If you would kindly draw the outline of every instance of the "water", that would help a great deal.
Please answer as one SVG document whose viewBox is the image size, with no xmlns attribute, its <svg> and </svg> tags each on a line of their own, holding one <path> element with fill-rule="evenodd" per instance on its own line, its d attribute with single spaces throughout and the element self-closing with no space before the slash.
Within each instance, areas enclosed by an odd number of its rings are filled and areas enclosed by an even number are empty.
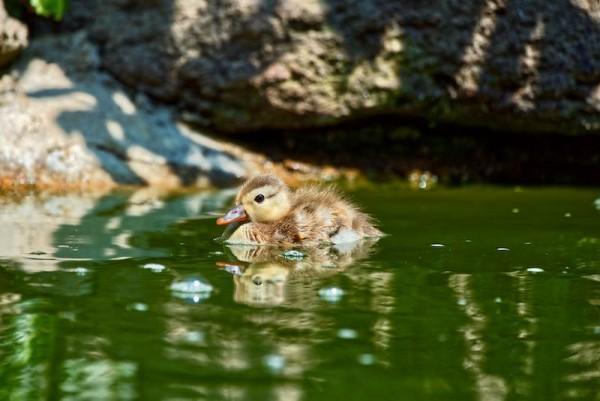
<svg viewBox="0 0 600 401">
<path fill-rule="evenodd" d="M 462 400 L 598 400 L 600 365 L 600 212 L 597 205 L 599 190 L 480 188 L 422 191 L 383 187 L 349 193 L 379 219 L 387 236 L 378 242 L 351 249 L 297 250 L 303 258 L 286 258 L 280 249 L 226 248 L 212 239 L 221 235 L 211 212 L 228 207 L 232 191 L 162 197 L 149 191 L 100 197 L 54 196 L 0 198 L 0 400 Z"/>
</svg>

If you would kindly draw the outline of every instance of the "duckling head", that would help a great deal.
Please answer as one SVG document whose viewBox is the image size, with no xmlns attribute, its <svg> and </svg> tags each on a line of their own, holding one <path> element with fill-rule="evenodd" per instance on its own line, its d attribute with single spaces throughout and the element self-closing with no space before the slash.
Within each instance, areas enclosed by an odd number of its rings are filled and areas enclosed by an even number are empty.
<svg viewBox="0 0 600 401">
<path fill-rule="evenodd" d="M 236 198 L 236 206 L 233 208 L 222 217 L 217 220 L 217 224 L 221 225 L 249 220 L 259 223 L 274 223 L 282 219 L 291 210 L 291 194 L 289 189 L 276 175 L 260 175 L 248 180 L 241 188 Z"/>
</svg>

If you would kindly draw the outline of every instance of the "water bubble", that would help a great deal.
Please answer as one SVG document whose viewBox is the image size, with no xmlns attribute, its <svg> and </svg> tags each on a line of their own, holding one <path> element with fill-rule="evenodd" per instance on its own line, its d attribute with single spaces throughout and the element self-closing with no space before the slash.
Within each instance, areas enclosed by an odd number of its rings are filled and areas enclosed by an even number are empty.
<svg viewBox="0 0 600 401">
<path fill-rule="evenodd" d="M 164 265 L 156 263 L 147 263 L 142 266 L 142 268 L 149 270 L 155 273 L 159 273 L 164 271 L 166 268 Z"/>
<path fill-rule="evenodd" d="M 472 243 L 472 240 L 468 239 L 467 239 L 463 242 L 468 243 Z"/>
<path fill-rule="evenodd" d="M 269 354 L 271 355 L 266 355 L 263 359 L 263 363 L 268 369 L 274 373 L 278 373 L 282 371 L 285 366 L 285 359 L 282 355 L 274 354 Z"/>
<path fill-rule="evenodd" d="M 512 211 L 512 213 L 517 214 L 521 211 L 520 210 L 519 208 L 513 208 Z"/>
<path fill-rule="evenodd" d="M 319 294 L 320 298 L 326 301 L 331 303 L 335 303 L 339 302 L 342 298 L 344 294 L 344 290 L 340 288 L 336 287 L 326 287 L 328 288 L 323 288 L 319 290 Z"/>
<path fill-rule="evenodd" d="M 78 266 L 78 267 L 67 269 L 65 269 L 65 271 L 74 273 L 78 276 L 86 276 L 90 271 L 91 270 L 85 267 Z"/>
<path fill-rule="evenodd" d="M 497 250 L 498 251 L 504 252 L 509 251 L 510 251 L 510 249 L 505 247 L 498 247 Z"/>
<path fill-rule="evenodd" d="M 572 217 L 572 216 L 570 212 L 566 212 L 564 215 L 565 218 L 569 218 Z"/>
<path fill-rule="evenodd" d="M 129 309 L 141 312 L 144 312 L 148 310 L 149 308 L 147 304 L 143 303 L 134 303 L 129 305 Z"/>
<path fill-rule="evenodd" d="M 445 245 L 440 243 L 434 243 L 430 245 L 433 248 L 441 248 L 445 247 Z"/>
<path fill-rule="evenodd" d="M 367 353 L 359 355 L 358 360 L 358 362 L 362 365 L 368 366 L 373 365 L 376 361 L 376 359 L 374 355 L 372 354 Z"/>
<path fill-rule="evenodd" d="M 502 301 L 502 299 L 500 297 L 496 297 L 494 300 L 495 303 L 501 303 Z"/>
<path fill-rule="evenodd" d="M 530 267 L 526 269 L 527 272 L 532 273 L 540 273 L 545 271 L 541 268 L 537 267 Z"/>
<path fill-rule="evenodd" d="M 197 276 L 189 276 L 175 281 L 171 284 L 170 288 L 174 295 L 179 298 L 196 303 L 209 298 L 213 290 L 213 286 L 204 279 Z"/>
<path fill-rule="evenodd" d="M 89 273 L 89 269 L 84 267 L 76 267 L 76 268 L 72 270 L 79 276 L 84 276 L 88 274 Z"/>
<path fill-rule="evenodd" d="M 337 335 L 339 338 L 346 339 L 354 339 L 358 337 L 358 333 L 354 330 L 349 328 L 343 328 L 338 330 Z"/>
<path fill-rule="evenodd" d="M 300 260 L 304 259 L 305 255 L 301 252 L 296 250 L 289 250 L 282 253 L 281 256 L 289 260 Z"/>
<path fill-rule="evenodd" d="M 597 198 L 594 202 L 595 208 L 598 210 L 600 210 L 600 198 Z"/>
<path fill-rule="evenodd" d="M 196 344 L 203 343 L 204 341 L 204 333 L 199 331 L 187 331 L 182 337 L 185 342 L 192 344 Z"/>
</svg>

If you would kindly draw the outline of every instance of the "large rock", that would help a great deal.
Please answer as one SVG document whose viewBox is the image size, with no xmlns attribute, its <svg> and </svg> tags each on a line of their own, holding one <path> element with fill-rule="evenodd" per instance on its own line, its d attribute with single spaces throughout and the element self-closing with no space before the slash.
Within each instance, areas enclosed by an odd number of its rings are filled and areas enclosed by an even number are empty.
<svg viewBox="0 0 600 401">
<path fill-rule="evenodd" d="M 26 26 L 19 21 L 8 16 L 4 7 L 4 2 L 0 2 L 0 67 L 3 67 L 12 62 L 18 55 L 28 44 L 28 32 Z"/>
<path fill-rule="evenodd" d="M 142 97 L 133 98 L 112 78 L 99 70 L 100 61 L 96 47 L 88 41 L 84 32 L 46 37 L 34 41 L 12 74 L 3 76 L 0 106 L 0 187 L 29 186 L 40 188 L 105 188 L 117 185 L 150 185 L 173 188 L 185 185 L 200 186 L 233 184 L 245 176 L 248 168 L 245 162 L 234 156 L 222 145 L 176 122 L 168 108 L 153 105 Z"/>
<path fill-rule="evenodd" d="M 157 98 L 177 104 L 195 118 L 221 130 L 235 132 L 268 128 L 304 128 L 337 123 L 352 118 L 387 114 L 424 118 L 434 122 L 449 122 L 518 131 L 579 132 L 600 131 L 600 7 L 597 0 L 437 0 L 433 1 L 345 0 L 230 0 L 218 2 L 209 0 L 74 0 L 66 22 L 71 27 L 88 29 L 102 48 L 102 65 L 122 81 Z"/>
</svg>

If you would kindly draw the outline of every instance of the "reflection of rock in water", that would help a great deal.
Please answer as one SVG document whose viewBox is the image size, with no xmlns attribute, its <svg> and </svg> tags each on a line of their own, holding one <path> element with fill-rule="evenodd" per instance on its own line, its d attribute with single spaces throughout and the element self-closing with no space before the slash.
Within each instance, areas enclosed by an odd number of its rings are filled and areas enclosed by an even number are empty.
<svg viewBox="0 0 600 401">
<path fill-rule="evenodd" d="M 28 271 L 54 270 L 57 262 L 51 257 L 55 250 L 54 235 L 63 224 L 77 225 L 85 215 L 92 210 L 97 199 L 90 196 L 73 195 L 43 195 L 37 196 L 31 195 L 20 198 L 0 198 L 0 250 L 0 258 L 8 258 L 22 260 L 22 268 Z"/>
<path fill-rule="evenodd" d="M 165 254 L 165 250 L 157 247 L 146 249 L 134 245 L 132 239 L 144 234 L 160 231 L 173 224 L 189 218 L 196 218 L 203 213 L 222 207 L 230 199 L 231 191 L 204 192 L 171 197 L 159 191 L 141 189 L 130 194 L 124 193 L 111 194 L 104 196 L 70 195 L 30 195 L 19 198 L 0 197 L 0 258 L 16 262 L 23 271 L 34 272 L 57 270 L 61 261 L 76 260 L 80 261 L 113 259 L 141 256 L 160 256 Z"/>
<path fill-rule="evenodd" d="M 313 248 L 305 248 L 301 249 L 302 257 L 289 258 L 285 256 L 286 249 L 268 246 L 252 246 L 230 245 L 227 248 L 238 261 L 220 263 L 221 266 L 234 275 L 234 298 L 235 302 L 256 306 L 300 305 L 312 303 L 314 297 L 318 296 L 317 284 L 314 278 L 334 275 L 344 270 L 356 262 L 366 258 L 370 253 L 376 240 L 354 242 L 350 245 L 346 244 L 342 247 L 332 246 Z"/>
</svg>

